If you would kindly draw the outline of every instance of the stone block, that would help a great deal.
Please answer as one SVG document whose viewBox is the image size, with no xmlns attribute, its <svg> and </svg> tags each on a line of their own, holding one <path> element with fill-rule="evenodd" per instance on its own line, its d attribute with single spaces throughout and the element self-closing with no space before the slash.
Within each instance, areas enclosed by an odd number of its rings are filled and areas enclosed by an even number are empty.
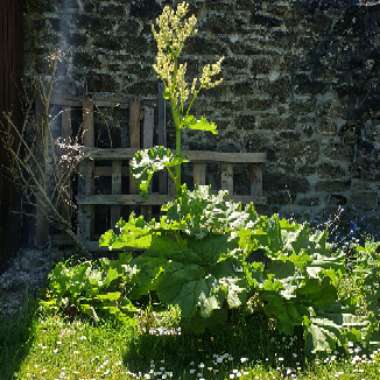
<svg viewBox="0 0 380 380">
<path fill-rule="evenodd" d="M 309 207 L 313 207 L 318 206 L 320 205 L 321 201 L 319 197 L 302 197 L 304 198 L 297 199 L 297 205 Z"/>
<path fill-rule="evenodd" d="M 284 173 L 285 174 L 274 173 L 270 173 L 266 172 L 263 179 L 263 185 L 264 191 L 285 191 L 283 190 L 289 191 L 292 193 L 297 193 L 301 192 L 302 193 L 306 192 L 310 190 L 310 185 L 307 179 L 303 177 L 299 177 Z"/>
<path fill-rule="evenodd" d="M 349 190 L 350 188 L 351 181 L 350 180 L 346 181 L 334 180 L 328 180 L 324 181 L 321 181 L 316 184 L 315 189 L 315 190 L 319 192 L 320 191 L 333 193 L 338 192 L 344 192 Z"/>
<path fill-rule="evenodd" d="M 345 177 L 348 175 L 348 170 L 347 170 L 340 166 L 326 162 L 323 163 L 318 166 L 318 175 L 322 178 L 331 178 L 335 179 Z"/>
<path fill-rule="evenodd" d="M 378 209 L 379 205 L 379 194 L 375 192 L 371 191 L 361 191 L 359 192 L 353 192 L 351 199 L 352 206 L 356 209 L 368 211 Z"/>
</svg>

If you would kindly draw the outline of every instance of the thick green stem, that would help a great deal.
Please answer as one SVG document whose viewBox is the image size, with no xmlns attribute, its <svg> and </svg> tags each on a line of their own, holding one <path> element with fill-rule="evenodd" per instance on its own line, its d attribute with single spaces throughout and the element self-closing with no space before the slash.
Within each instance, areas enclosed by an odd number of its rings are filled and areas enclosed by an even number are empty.
<svg viewBox="0 0 380 380">
<path fill-rule="evenodd" d="M 176 155 L 181 156 L 182 154 L 182 136 L 181 125 L 180 114 L 177 108 L 176 103 L 173 99 L 170 100 L 171 106 L 171 111 L 175 127 L 176 133 Z M 177 196 L 178 196 L 181 190 L 181 165 L 177 165 L 179 166 L 176 166 L 175 180 L 176 192 Z"/>
<path fill-rule="evenodd" d="M 176 130 L 176 155 L 181 155 L 182 151 L 182 132 L 180 128 L 179 128 L 177 129 Z M 176 190 L 177 196 L 179 195 L 181 188 L 181 164 L 177 166 L 176 167 Z"/>
</svg>

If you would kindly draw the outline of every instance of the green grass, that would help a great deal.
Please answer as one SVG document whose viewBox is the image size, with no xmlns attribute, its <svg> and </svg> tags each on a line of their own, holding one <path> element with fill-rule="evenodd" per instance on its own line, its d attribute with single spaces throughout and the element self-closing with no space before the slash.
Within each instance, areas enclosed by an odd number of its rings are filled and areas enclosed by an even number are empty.
<svg viewBox="0 0 380 380">
<path fill-rule="evenodd" d="M 197 378 L 214 379 L 240 378 L 245 379 L 283 379 L 290 366 L 292 374 L 297 369 L 297 379 L 380 379 L 380 355 L 368 362 L 349 359 L 324 363 L 305 364 L 302 360 L 302 348 L 295 338 L 291 340 L 264 333 L 263 322 L 257 319 L 235 330 L 228 330 L 200 338 L 180 335 L 174 336 L 159 336 L 147 334 L 137 334 L 133 324 L 126 326 L 108 324 L 96 325 L 81 320 L 69 321 L 59 316 L 45 316 L 38 314 L 32 304 L 15 318 L 0 321 L 0 379 L 33 379 L 44 380 L 67 379 L 132 379 L 133 375 L 129 372 L 146 374 L 151 370 L 162 373 L 154 378 L 167 378 L 180 379 L 193 379 Z M 176 314 L 168 312 L 161 314 L 161 318 L 141 318 L 151 325 L 159 325 L 169 328 Z"/>
</svg>

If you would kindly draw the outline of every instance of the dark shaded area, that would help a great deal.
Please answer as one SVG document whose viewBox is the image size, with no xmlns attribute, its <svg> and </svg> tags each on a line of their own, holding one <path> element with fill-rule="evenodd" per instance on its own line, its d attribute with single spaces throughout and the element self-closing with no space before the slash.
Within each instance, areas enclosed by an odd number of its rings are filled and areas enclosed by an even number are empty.
<svg viewBox="0 0 380 380">
<path fill-rule="evenodd" d="M 147 363 L 154 363 L 156 367 L 150 367 L 155 371 L 160 371 L 163 366 L 166 371 L 174 371 L 173 378 L 193 379 L 196 373 L 204 373 L 206 378 L 221 379 L 229 378 L 232 368 L 239 368 L 241 364 L 240 358 L 244 357 L 249 358 L 249 362 L 256 363 L 262 363 L 269 368 L 275 368 L 278 364 L 277 355 L 285 358 L 285 363 L 292 363 L 296 368 L 298 361 L 302 366 L 304 362 L 302 335 L 299 330 L 295 332 L 295 339 L 294 343 L 287 338 L 278 335 L 269 327 L 267 319 L 261 315 L 257 314 L 243 321 L 242 318 L 234 323 L 229 323 L 214 331 L 200 335 L 157 335 L 145 334 L 136 338 L 124 355 L 124 362 L 128 369 L 134 372 L 147 371 Z M 223 361 L 223 364 L 215 363 L 215 354 L 220 355 L 227 352 L 232 358 Z M 188 372 L 193 367 L 196 371 L 191 376 Z M 204 368 L 198 366 L 201 358 L 204 364 Z M 238 315 L 229 315 L 233 320 Z M 217 368 L 217 372 L 212 371 Z"/>
<path fill-rule="evenodd" d="M 8 316 L 0 316 L 0 374 L 1 380 L 10 380 L 14 378 L 14 374 L 18 372 L 22 363 L 29 351 L 34 338 L 34 327 L 33 322 L 35 315 L 37 306 L 37 302 L 33 300 L 25 304 L 25 306 L 18 311 L 16 315 Z"/>
<path fill-rule="evenodd" d="M 0 23 L 0 129 L 2 126 L 1 119 L 3 112 L 12 112 L 15 116 L 15 120 L 20 119 L 20 108 L 18 102 L 19 83 L 22 70 L 23 48 L 22 12 L 23 0 L 4 0 L 1 2 Z M 14 187 L 7 178 L 6 173 L 4 168 L 7 164 L 7 160 L 2 143 L 0 140 L 0 168 L 1 172 L 0 179 L 0 268 L 4 265 L 6 261 L 13 253 L 17 248 L 19 240 L 20 228 L 20 219 L 10 212 L 17 207 L 18 201 L 18 196 Z"/>
</svg>

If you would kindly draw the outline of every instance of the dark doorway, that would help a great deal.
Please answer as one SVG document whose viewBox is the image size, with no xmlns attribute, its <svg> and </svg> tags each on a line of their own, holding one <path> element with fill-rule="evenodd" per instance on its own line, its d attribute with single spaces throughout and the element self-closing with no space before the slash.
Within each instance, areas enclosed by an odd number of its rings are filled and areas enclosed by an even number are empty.
<svg viewBox="0 0 380 380">
<path fill-rule="evenodd" d="M 0 119 L 4 112 L 12 112 L 15 117 L 21 119 L 20 114 L 20 108 L 18 102 L 18 96 L 20 93 L 20 81 L 22 73 L 23 55 L 23 4 L 22 0 L 1 0 L 0 23 Z M 7 177 L 5 168 L 8 162 L 1 139 L 0 140 L 0 168 L 1 172 L 0 179 L 0 270 L 7 260 L 18 248 L 20 228 L 20 219 L 11 211 L 17 208 L 19 200 L 16 191 Z"/>
</svg>

